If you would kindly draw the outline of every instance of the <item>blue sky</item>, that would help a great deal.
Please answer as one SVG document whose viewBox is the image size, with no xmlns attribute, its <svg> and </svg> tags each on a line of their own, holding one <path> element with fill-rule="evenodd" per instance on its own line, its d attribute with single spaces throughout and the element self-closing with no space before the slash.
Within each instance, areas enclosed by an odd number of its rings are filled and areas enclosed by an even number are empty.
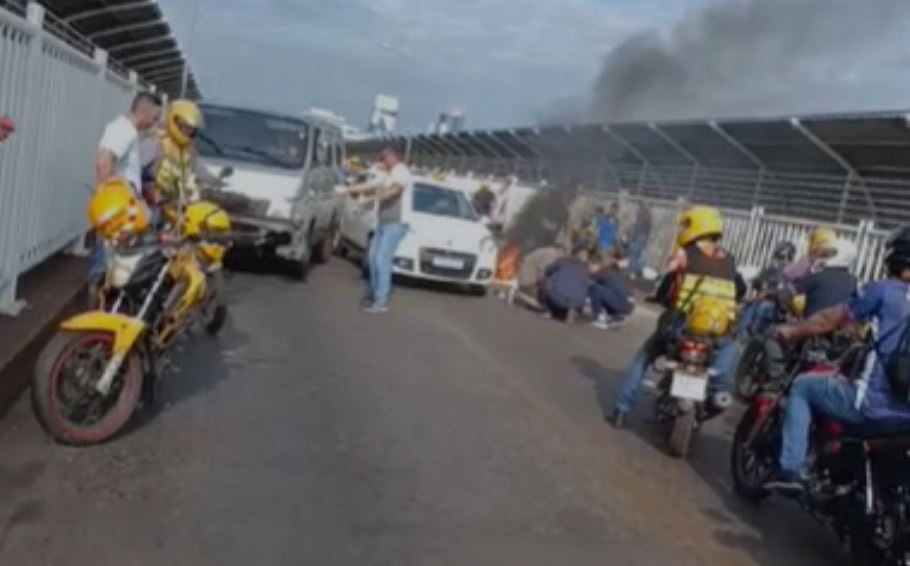
<svg viewBox="0 0 910 566">
<path fill-rule="evenodd" d="M 374 95 L 380 92 L 401 97 L 401 128 L 409 130 L 424 129 L 439 111 L 452 106 L 464 109 L 470 125 L 487 127 L 533 123 L 554 101 L 588 91 L 606 51 L 637 31 L 668 28 L 704 0 L 200 0 L 198 26 L 191 40 L 188 36 L 191 0 L 159 0 L 185 50 L 189 46 L 194 67 L 206 95 L 214 99 L 293 112 L 316 106 L 332 109 L 346 116 L 353 125 L 364 126 Z"/>
</svg>

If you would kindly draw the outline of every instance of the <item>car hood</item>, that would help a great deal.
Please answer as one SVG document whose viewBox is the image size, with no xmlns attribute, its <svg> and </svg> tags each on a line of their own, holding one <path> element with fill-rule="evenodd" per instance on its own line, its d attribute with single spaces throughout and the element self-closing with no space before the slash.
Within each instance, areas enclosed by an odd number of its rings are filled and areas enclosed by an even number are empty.
<svg viewBox="0 0 910 566">
<path fill-rule="evenodd" d="M 205 163 L 212 174 L 216 175 L 223 165 L 231 165 L 234 169 L 233 175 L 225 180 L 224 187 L 213 195 L 213 200 L 224 200 L 232 203 L 225 206 L 229 212 L 264 217 L 291 219 L 293 206 L 302 186 L 302 175 L 300 171 L 284 171 L 275 169 L 245 165 L 239 166 L 229 162 L 214 161 Z"/>
<path fill-rule="evenodd" d="M 481 222 L 412 212 L 406 220 L 410 229 L 420 236 L 420 240 L 426 245 L 444 248 L 464 249 L 476 252 L 482 240 L 492 235 L 486 226 Z"/>
</svg>

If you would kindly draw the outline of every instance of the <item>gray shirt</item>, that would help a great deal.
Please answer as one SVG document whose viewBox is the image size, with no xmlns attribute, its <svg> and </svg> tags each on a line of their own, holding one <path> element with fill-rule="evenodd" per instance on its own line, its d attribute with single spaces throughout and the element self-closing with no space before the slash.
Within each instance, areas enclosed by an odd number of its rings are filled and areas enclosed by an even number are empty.
<svg viewBox="0 0 910 566">
<path fill-rule="evenodd" d="M 400 187 L 401 191 L 396 197 L 384 200 L 378 202 L 376 211 L 377 225 L 400 223 L 402 220 L 401 214 L 402 208 L 402 199 L 405 198 L 405 193 L 411 181 L 411 173 L 408 167 L 403 163 L 398 163 L 383 177 L 378 181 L 377 186 L 378 195 L 381 195 L 395 187 Z"/>
</svg>

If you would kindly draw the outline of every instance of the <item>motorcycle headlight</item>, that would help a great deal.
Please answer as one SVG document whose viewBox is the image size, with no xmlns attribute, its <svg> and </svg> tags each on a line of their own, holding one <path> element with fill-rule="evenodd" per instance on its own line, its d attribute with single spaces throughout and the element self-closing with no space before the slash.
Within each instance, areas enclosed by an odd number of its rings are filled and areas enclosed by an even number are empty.
<svg viewBox="0 0 910 566">
<path fill-rule="evenodd" d="M 121 254 L 113 253 L 108 268 L 108 280 L 110 285 L 115 288 L 120 288 L 128 284 L 144 256 L 141 254 Z"/>
</svg>

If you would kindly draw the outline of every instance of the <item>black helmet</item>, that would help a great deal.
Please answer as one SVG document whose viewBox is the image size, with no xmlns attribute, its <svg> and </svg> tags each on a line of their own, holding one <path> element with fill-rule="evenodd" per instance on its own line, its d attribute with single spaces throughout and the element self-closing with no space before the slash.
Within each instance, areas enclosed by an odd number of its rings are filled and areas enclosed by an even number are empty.
<svg viewBox="0 0 910 566">
<path fill-rule="evenodd" d="M 775 260 L 782 261 L 789 263 L 795 259 L 796 253 L 796 246 L 791 242 L 785 241 L 777 244 L 773 251 L 773 257 Z"/>
<path fill-rule="evenodd" d="M 887 265 L 902 268 L 910 268 L 910 225 L 905 225 L 894 231 L 885 243 L 885 255 L 884 260 Z"/>
</svg>

